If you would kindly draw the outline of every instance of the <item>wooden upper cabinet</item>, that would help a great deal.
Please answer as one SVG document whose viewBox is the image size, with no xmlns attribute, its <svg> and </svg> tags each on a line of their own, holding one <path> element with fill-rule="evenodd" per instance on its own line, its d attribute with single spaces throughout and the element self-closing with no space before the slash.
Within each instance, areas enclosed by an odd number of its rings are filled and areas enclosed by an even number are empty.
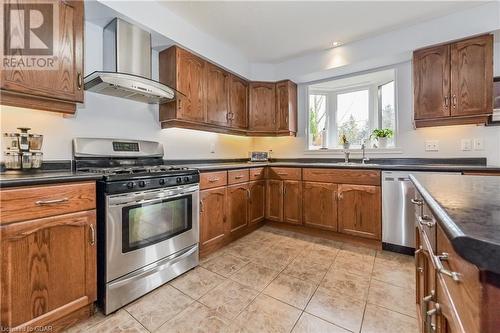
<svg viewBox="0 0 500 333">
<path fill-rule="evenodd" d="M 304 224 L 333 231 L 337 231 L 337 185 L 332 183 L 304 182 L 303 185 L 303 218 Z"/>
<path fill-rule="evenodd" d="M 276 96 L 275 89 L 276 88 L 275 83 L 263 82 L 251 82 L 249 88 L 249 124 L 250 130 L 255 131 L 274 132 L 276 129 L 276 104 L 275 100 Z"/>
<path fill-rule="evenodd" d="M 367 238 L 371 238 L 381 240 L 381 191 L 379 186 L 355 185 L 340 184 L 338 187 L 338 231 L 344 233 Z"/>
<path fill-rule="evenodd" d="M 207 114 L 207 122 L 223 126 L 229 126 L 229 98 L 230 78 L 230 74 L 218 67 L 210 63 L 206 63 L 206 92 Z"/>
<path fill-rule="evenodd" d="M 230 116 L 229 118 L 231 127 L 240 128 L 248 128 L 248 83 L 244 80 L 234 75 L 231 75 L 230 80 Z"/>
<path fill-rule="evenodd" d="M 0 302 L 1 327 L 15 328 L 20 331 L 29 331 L 37 326 L 48 325 L 85 306 L 96 301 L 96 265 L 95 222 L 96 216 L 95 209 L 74 213 L 43 218 L 0 226 L 1 248 L 0 255 L 2 290 Z"/>
<path fill-rule="evenodd" d="M 267 219 L 280 222 L 283 221 L 283 181 L 279 180 L 267 180 L 266 189 L 266 217 Z"/>
<path fill-rule="evenodd" d="M 204 190 L 200 192 L 200 245 L 202 249 L 207 246 L 216 243 L 222 242 L 226 232 L 225 224 L 226 208 L 226 187 L 220 187 L 214 189 Z"/>
<path fill-rule="evenodd" d="M 286 222 L 296 224 L 302 224 L 302 186 L 301 181 L 289 180 L 284 180 L 283 183 L 283 221 Z"/>
<path fill-rule="evenodd" d="M 287 80 L 276 83 L 276 100 L 277 122 L 277 130 L 280 132 L 297 133 L 297 85 L 291 81 Z"/>
<path fill-rule="evenodd" d="M 430 119 L 450 116 L 450 45 L 443 45 L 414 52 L 413 59 L 414 83 L 414 105 L 415 119 Z"/>
<path fill-rule="evenodd" d="M 256 223 L 264 220 L 265 216 L 265 205 L 266 183 L 263 179 L 259 181 L 253 181 L 249 183 L 250 198 L 249 199 L 249 216 L 248 220 L 250 224 Z"/>
<path fill-rule="evenodd" d="M 176 46 L 173 46 L 159 53 L 159 76 L 161 82 L 174 88 L 181 93 L 176 100 L 171 102 L 160 105 L 160 121 L 176 119 L 202 123 L 206 121 L 206 62 L 199 57 L 191 53 Z"/>
<path fill-rule="evenodd" d="M 227 187 L 227 215 L 229 232 L 232 233 L 237 231 L 247 226 L 248 222 L 248 202 L 250 195 L 248 183 L 239 184 L 233 185 Z"/>
<path fill-rule="evenodd" d="M 493 35 L 483 35 L 444 45 L 437 46 L 415 51 L 413 59 L 414 87 L 414 115 L 416 127 L 465 124 L 476 124 L 485 123 L 492 112 L 493 53 Z"/>
<path fill-rule="evenodd" d="M 451 69 L 452 94 L 451 99 L 452 105 L 451 112 L 452 116 L 458 116 L 479 115 L 483 114 L 490 115 L 492 111 L 493 54 L 493 35 L 484 35 L 451 44 Z"/>
<path fill-rule="evenodd" d="M 50 69 L 33 70 L 26 68 L 2 69 L 0 83 L 1 93 L 0 104 L 67 113 L 75 113 L 76 104 L 84 101 L 83 82 L 84 42 L 84 1 L 59 1 L 51 0 L 50 3 L 57 7 L 58 19 L 58 35 L 54 37 L 52 54 L 55 58 L 48 57 L 53 60 L 54 68 Z M 23 49 L 15 50 L 15 55 L 32 56 Z M 9 5 L 12 9 L 18 8 L 18 3 L 14 2 Z M 26 36 L 16 36 L 23 41 Z"/>
</svg>

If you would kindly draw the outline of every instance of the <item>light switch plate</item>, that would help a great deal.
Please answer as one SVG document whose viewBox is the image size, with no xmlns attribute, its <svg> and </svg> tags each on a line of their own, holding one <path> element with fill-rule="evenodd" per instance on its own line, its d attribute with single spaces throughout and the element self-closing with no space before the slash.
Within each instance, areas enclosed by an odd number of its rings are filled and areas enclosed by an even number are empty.
<svg viewBox="0 0 500 333">
<path fill-rule="evenodd" d="M 439 141 L 437 140 L 426 140 L 425 143 L 425 151 L 439 151 Z"/>
<path fill-rule="evenodd" d="M 474 138 L 474 143 L 473 141 L 474 149 L 475 150 L 477 151 L 484 150 L 484 139 L 482 138 Z"/>
<path fill-rule="evenodd" d="M 461 142 L 461 150 L 464 151 L 471 151 L 472 149 L 472 140 L 470 139 L 462 139 Z"/>
</svg>

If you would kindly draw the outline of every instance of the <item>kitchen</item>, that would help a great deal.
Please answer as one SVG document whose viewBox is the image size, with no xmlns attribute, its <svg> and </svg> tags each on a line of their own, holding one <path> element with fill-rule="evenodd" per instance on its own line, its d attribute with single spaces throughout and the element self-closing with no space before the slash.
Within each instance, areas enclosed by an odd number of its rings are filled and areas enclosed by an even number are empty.
<svg viewBox="0 0 500 333">
<path fill-rule="evenodd" d="M 52 44 L 60 59 L 73 59 L 58 69 L 2 69 L 1 100 L 2 145 L 1 200 L 1 327 L 5 330 L 199 332 L 239 331 L 252 332 L 494 332 L 500 324 L 496 313 L 500 296 L 498 194 L 500 167 L 500 131 L 498 125 L 500 61 L 500 6 L 498 2 L 352 2 L 262 2 L 50 1 L 61 39 Z M 344 30 L 362 11 L 364 24 Z M 383 22 L 368 13 L 392 13 Z M 12 59 L 29 55 L 18 45 Z M 298 17 L 316 23 L 299 28 Z M 241 16 L 247 16 L 252 25 L 240 25 Z M 19 0 L 10 9 L 25 10 Z"/>
</svg>

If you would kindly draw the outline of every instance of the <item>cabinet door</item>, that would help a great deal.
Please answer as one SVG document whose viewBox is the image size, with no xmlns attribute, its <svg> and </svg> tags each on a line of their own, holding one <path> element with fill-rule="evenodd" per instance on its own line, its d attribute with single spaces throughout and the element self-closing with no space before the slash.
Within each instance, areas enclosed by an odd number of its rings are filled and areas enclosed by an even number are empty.
<svg viewBox="0 0 500 333">
<path fill-rule="evenodd" d="M 277 221 L 283 221 L 283 181 L 279 180 L 268 180 L 266 186 L 267 187 L 266 194 L 266 218 L 270 220 Z"/>
<path fill-rule="evenodd" d="M 207 85 L 206 89 L 207 107 L 207 122 L 223 126 L 229 126 L 229 96 L 230 74 L 222 69 L 212 64 L 206 63 L 207 69 L 206 73 L 207 73 L 206 79 Z"/>
<path fill-rule="evenodd" d="M 296 120 L 297 114 L 297 88 L 296 84 L 290 81 L 283 81 L 276 84 L 276 108 L 278 120 L 277 123 L 277 127 L 278 131 L 282 131 L 297 132 L 297 124 Z"/>
<path fill-rule="evenodd" d="M 0 306 L 1 310 L 1 327 L 15 327 L 24 326 L 30 322 L 28 326 L 35 326 L 41 323 L 52 322 L 96 300 L 96 259 L 95 210 L 80 212 L 16 223 L 0 227 L 1 239 L 1 273 L 2 289 Z"/>
<path fill-rule="evenodd" d="M 32 70 L 25 67 L 18 67 L 11 70 L 1 70 L 0 89 L 20 93 L 74 102 L 83 102 L 83 44 L 84 34 L 83 29 L 84 1 L 48 1 L 57 7 L 58 18 L 58 35 L 54 37 L 52 54 L 56 60 L 49 56 L 53 60 L 53 69 Z M 31 56 L 23 49 L 19 49 L 14 54 L 22 56 Z M 18 9 L 19 3 L 13 2 L 9 7 L 13 9 Z M 16 36 L 17 40 L 24 40 L 26 36 Z M 26 14 L 25 10 L 21 9 L 16 12 Z M 47 25 L 41 25 L 43 29 Z"/>
<path fill-rule="evenodd" d="M 231 233 L 236 231 L 247 226 L 248 222 L 248 209 L 249 193 L 248 182 L 243 184 L 239 184 L 227 187 L 227 196 L 228 208 L 227 212 L 228 224 Z"/>
<path fill-rule="evenodd" d="M 451 66 L 452 98 L 451 96 L 452 107 L 451 112 L 452 116 L 462 116 L 491 114 L 492 110 L 492 92 L 493 70 L 493 35 L 485 35 L 453 43 L 451 47 Z"/>
<path fill-rule="evenodd" d="M 303 212 L 304 224 L 330 230 L 337 231 L 337 185 L 332 183 L 304 182 L 303 185 Z"/>
<path fill-rule="evenodd" d="M 274 131 L 276 128 L 276 117 L 275 88 L 275 84 L 273 83 L 255 82 L 250 84 L 250 107 L 249 114 L 250 120 L 249 129 L 255 131 Z"/>
<path fill-rule="evenodd" d="M 301 181 L 284 180 L 283 183 L 283 220 L 288 223 L 301 224 L 302 222 L 302 190 Z"/>
<path fill-rule="evenodd" d="M 338 186 L 338 226 L 339 232 L 350 234 L 362 237 L 377 239 L 381 239 L 381 198 L 380 187 L 376 186 L 356 185 L 350 185 L 342 184 Z"/>
<path fill-rule="evenodd" d="M 201 122 L 205 122 L 206 116 L 205 81 L 206 79 L 205 64 L 204 60 L 182 49 L 178 48 L 177 81 L 177 89 L 186 96 L 180 96 L 177 102 L 177 117 L 181 119 Z"/>
<path fill-rule="evenodd" d="M 225 235 L 226 199 L 226 187 L 218 188 L 200 191 L 200 242 L 202 248 L 210 244 L 222 241 Z"/>
<path fill-rule="evenodd" d="M 248 83 L 244 80 L 236 76 L 231 75 L 230 94 L 230 115 L 231 127 L 242 128 L 248 128 Z"/>
<path fill-rule="evenodd" d="M 450 116 L 450 45 L 444 45 L 415 51 L 413 57 L 414 93 L 414 116 L 416 120 L 441 118 Z"/>
<path fill-rule="evenodd" d="M 249 183 L 250 196 L 249 203 L 249 219 L 248 217 L 249 224 L 257 223 L 263 220 L 265 216 L 265 203 L 266 181 L 254 181 Z"/>
</svg>

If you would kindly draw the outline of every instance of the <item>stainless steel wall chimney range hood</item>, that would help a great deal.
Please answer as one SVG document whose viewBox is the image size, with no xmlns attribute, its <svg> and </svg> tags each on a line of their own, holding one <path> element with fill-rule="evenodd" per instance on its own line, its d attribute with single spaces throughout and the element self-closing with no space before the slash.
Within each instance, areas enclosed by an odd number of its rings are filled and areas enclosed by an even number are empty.
<svg viewBox="0 0 500 333">
<path fill-rule="evenodd" d="M 157 81 L 151 80 L 151 34 L 119 18 L 115 18 L 104 28 L 103 45 L 103 51 L 104 55 L 103 62 L 104 71 L 96 71 L 86 76 L 84 82 L 85 90 L 107 95 L 124 98 L 151 104 L 160 104 L 174 100 L 178 92 L 171 88 Z"/>
</svg>

